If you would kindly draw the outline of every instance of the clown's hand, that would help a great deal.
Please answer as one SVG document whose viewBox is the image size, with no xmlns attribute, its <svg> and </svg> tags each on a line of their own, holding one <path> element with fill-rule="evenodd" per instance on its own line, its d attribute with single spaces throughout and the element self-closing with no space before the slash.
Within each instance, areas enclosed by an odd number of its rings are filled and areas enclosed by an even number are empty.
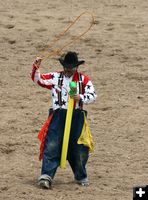
<svg viewBox="0 0 148 200">
<path fill-rule="evenodd" d="M 33 65 L 35 65 L 37 69 L 40 67 L 42 59 L 41 57 L 37 57 L 33 63 Z"/>
<path fill-rule="evenodd" d="M 81 100 L 79 99 L 81 99 L 79 94 L 77 94 L 70 96 L 77 102 Z"/>
</svg>

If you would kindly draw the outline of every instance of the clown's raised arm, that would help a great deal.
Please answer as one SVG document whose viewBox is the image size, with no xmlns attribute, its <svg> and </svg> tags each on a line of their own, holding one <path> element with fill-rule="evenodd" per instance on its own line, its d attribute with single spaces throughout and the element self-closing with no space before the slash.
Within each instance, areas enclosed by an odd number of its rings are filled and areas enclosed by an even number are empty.
<svg viewBox="0 0 148 200">
<path fill-rule="evenodd" d="M 42 74 L 40 74 L 39 68 L 38 70 L 35 64 L 33 64 L 32 67 L 31 77 L 34 82 L 40 86 L 48 89 L 51 89 L 53 83 L 52 76 L 53 76 L 52 73 Z"/>
</svg>

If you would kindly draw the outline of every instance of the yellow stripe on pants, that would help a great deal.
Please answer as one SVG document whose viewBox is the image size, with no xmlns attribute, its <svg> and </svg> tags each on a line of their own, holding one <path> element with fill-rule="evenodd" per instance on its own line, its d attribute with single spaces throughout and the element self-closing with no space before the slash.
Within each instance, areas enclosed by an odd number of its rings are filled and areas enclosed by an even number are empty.
<svg viewBox="0 0 148 200">
<path fill-rule="evenodd" d="M 61 158 L 60 167 L 64 169 L 65 167 L 66 169 L 66 164 L 67 156 L 68 148 L 70 133 L 71 125 L 73 110 L 74 105 L 74 101 L 69 95 L 68 102 L 68 107 L 66 117 L 66 119 L 64 133 L 62 148 Z"/>
</svg>

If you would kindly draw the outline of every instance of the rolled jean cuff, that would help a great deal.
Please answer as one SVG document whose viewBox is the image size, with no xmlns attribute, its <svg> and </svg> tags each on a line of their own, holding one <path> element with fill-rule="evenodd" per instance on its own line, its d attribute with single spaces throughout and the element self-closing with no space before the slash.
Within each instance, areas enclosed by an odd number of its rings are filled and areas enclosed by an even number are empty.
<svg viewBox="0 0 148 200">
<path fill-rule="evenodd" d="M 88 183 L 88 181 L 89 183 L 88 178 L 86 178 L 79 180 L 75 179 L 76 182 L 80 184 L 83 183 Z"/>
<path fill-rule="evenodd" d="M 51 177 L 49 175 L 45 174 L 41 175 L 38 179 L 38 181 L 43 180 L 47 180 L 51 182 L 53 181 Z"/>
</svg>

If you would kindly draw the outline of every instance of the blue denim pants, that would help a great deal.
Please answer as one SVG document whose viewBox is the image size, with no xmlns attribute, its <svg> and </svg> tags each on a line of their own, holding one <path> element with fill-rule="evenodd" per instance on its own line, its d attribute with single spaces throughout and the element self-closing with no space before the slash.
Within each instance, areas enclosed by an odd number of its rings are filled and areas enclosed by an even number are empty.
<svg viewBox="0 0 148 200">
<path fill-rule="evenodd" d="M 65 124 L 66 114 L 67 110 L 63 109 L 57 109 L 54 113 L 52 120 L 49 126 L 48 131 L 45 142 L 45 149 L 44 149 L 42 165 L 41 175 L 47 175 L 51 177 L 53 179 L 57 169 L 60 165 L 61 153 L 63 138 Z M 81 133 L 84 121 L 84 111 L 83 111 L 79 109 L 75 109 L 73 113 L 71 128 L 69 143 L 67 159 L 71 167 L 74 174 L 74 178 L 77 180 L 82 180 L 86 178 L 87 178 L 86 165 L 88 158 L 89 153 L 88 152 L 88 147 L 85 146 L 81 144 L 77 144 L 77 141 Z"/>
</svg>

